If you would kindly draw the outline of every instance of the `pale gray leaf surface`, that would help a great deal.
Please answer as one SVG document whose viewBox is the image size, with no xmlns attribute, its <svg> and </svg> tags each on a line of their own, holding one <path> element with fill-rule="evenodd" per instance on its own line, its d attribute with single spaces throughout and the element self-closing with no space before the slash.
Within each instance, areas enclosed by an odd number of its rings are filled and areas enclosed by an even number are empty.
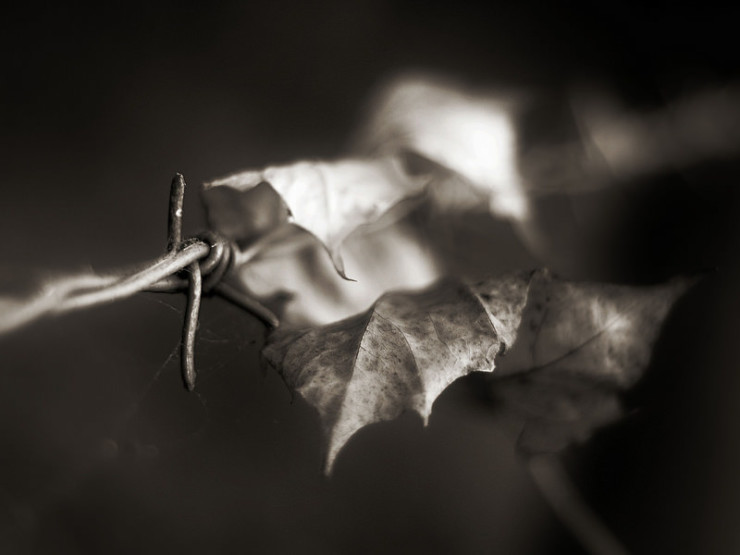
<svg viewBox="0 0 740 555">
<path fill-rule="evenodd" d="M 635 287 L 598 284 L 576 284 L 550 278 L 543 273 L 534 278 L 515 346 L 500 362 L 496 377 L 492 382 L 492 394 L 510 411 L 520 416 L 525 423 L 518 444 L 525 450 L 531 452 L 555 452 L 572 443 L 587 439 L 596 428 L 618 418 L 622 412 L 618 395 L 641 378 L 650 361 L 653 345 L 669 310 L 677 299 L 690 285 L 690 280 L 676 280 L 659 286 Z"/>
<path fill-rule="evenodd" d="M 289 388 L 298 393 L 319 412 L 328 444 L 326 469 L 329 473 L 339 451 L 353 434 L 368 424 L 395 418 L 404 410 L 416 411 L 426 422 L 436 397 L 453 381 L 473 371 L 493 371 L 496 355 L 509 346 L 514 337 L 528 289 L 529 275 L 512 275 L 475 284 L 471 286 L 455 281 L 445 281 L 423 292 L 385 294 L 367 312 L 325 327 L 302 331 L 275 332 L 264 349 L 264 356 L 281 374 Z"/>
<path fill-rule="evenodd" d="M 240 227 L 234 223 L 246 219 L 241 203 L 234 202 L 233 191 L 247 193 L 266 182 L 278 193 L 287 206 L 290 221 L 312 233 L 325 245 L 337 270 L 344 276 L 344 266 L 340 250 L 345 239 L 360 226 L 376 222 L 401 201 L 420 193 L 425 188 L 426 178 L 407 175 L 397 157 L 390 156 L 373 159 L 345 159 L 332 162 L 304 161 L 234 174 L 205 184 L 202 195 L 213 227 L 233 240 L 240 240 Z"/>
<path fill-rule="evenodd" d="M 533 428 L 535 433 L 552 431 L 554 435 L 543 439 L 558 445 L 566 438 L 585 438 L 591 429 L 616 417 L 618 405 L 612 392 L 633 385 L 648 364 L 653 342 L 671 305 L 687 286 L 686 281 L 645 288 L 567 282 L 552 278 L 546 270 L 489 279 L 472 285 L 448 280 L 419 293 L 386 293 L 367 312 L 324 327 L 295 331 L 277 331 L 269 338 L 264 350 L 265 359 L 278 370 L 289 388 L 318 410 L 327 442 L 326 471 L 330 472 L 339 451 L 358 430 L 370 424 L 395 418 L 406 410 L 416 412 L 427 422 L 435 400 L 453 381 L 474 371 L 492 372 L 495 367 L 515 387 L 500 390 L 507 401 L 534 410 L 533 417 L 557 423 L 564 421 L 566 426 Z M 526 390 L 526 382 L 536 375 L 536 385 Z"/>
</svg>

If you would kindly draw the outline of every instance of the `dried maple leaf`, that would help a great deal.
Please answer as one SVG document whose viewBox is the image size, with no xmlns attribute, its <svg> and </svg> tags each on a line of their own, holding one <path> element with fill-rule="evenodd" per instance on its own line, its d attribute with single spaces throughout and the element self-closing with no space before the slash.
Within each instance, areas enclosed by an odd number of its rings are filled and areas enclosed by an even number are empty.
<svg viewBox="0 0 740 555">
<path fill-rule="evenodd" d="M 512 343 L 526 297 L 528 277 L 517 275 L 468 286 L 456 281 L 447 281 L 425 291 L 414 293 L 390 293 L 383 296 L 366 312 L 325 327 L 300 331 L 277 332 L 271 336 L 263 354 L 271 364 L 276 366 L 290 389 L 297 392 L 319 411 L 328 442 L 326 470 L 330 471 L 337 454 L 351 436 L 366 424 L 395 418 L 404 410 L 416 411 L 426 422 L 430 414 L 433 402 L 450 383 L 474 370 L 493 371 L 495 356 Z"/>
<path fill-rule="evenodd" d="M 510 275 L 470 285 L 447 280 L 421 293 L 386 293 L 369 311 L 325 327 L 296 331 L 278 331 L 269 338 L 263 356 L 276 367 L 288 386 L 318 410 L 328 445 L 325 471 L 330 472 L 338 453 L 354 433 L 370 423 L 393 419 L 406 409 L 416 412 L 427 422 L 435 399 L 453 381 L 474 371 L 492 372 L 499 356 L 512 346 L 514 363 L 507 365 L 509 376 L 535 368 L 544 371 L 549 365 L 589 379 L 595 383 L 604 382 L 624 387 L 632 383 L 648 363 L 652 342 L 669 307 L 684 288 L 684 283 L 658 288 L 638 288 L 569 283 L 553 280 L 546 271 L 527 275 Z"/>
<path fill-rule="evenodd" d="M 266 183 L 278 193 L 284 202 L 284 206 L 271 205 L 271 221 L 278 223 L 286 219 L 310 232 L 325 245 L 338 272 L 344 277 L 344 265 L 340 251 L 343 241 L 358 227 L 379 221 L 389 210 L 405 199 L 419 194 L 425 187 L 427 179 L 419 176 L 411 176 L 404 171 L 400 160 L 396 156 L 373 159 L 345 159 L 332 162 L 304 161 L 235 174 L 205 184 L 203 196 L 212 226 L 231 239 L 240 241 L 253 232 L 253 225 L 244 206 L 254 200 L 254 196 L 244 202 L 235 201 L 234 192 L 251 196 L 259 186 Z"/>
</svg>

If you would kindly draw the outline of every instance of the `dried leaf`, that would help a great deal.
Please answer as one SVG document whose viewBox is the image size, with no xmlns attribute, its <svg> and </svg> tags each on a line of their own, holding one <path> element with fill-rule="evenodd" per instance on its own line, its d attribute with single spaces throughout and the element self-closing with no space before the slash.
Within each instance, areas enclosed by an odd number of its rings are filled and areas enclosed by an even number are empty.
<svg viewBox="0 0 740 555">
<path fill-rule="evenodd" d="M 509 347 L 512 361 L 505 364 L 506 376 L 524 375 L 535 369 L 557 381 L 562 375 L 578 377 L 575 387 L 598 388 L 603 384 L 623 388 L 633 383 L 648 363 L 652 343 L 669 308 L 686 286 L 683 282 L 653 289 L 570 283 L 552 279 L 546 271 L 529 275 L 511 275 L 470 285 L 448 280 L 420 293 L 387 293 L 367 312 L 322 328 L 297 331 L 278 331 L 269 338 L 263 355 L 279 371 L 288 386 L 318 410 L 328 445 L 326 469 L 329 473 L 337 455 L 351 436 L 365 425 L 394 418 L 407 409 L 416 412 L 427 422 L 435 399 L 453 381 L 474 371 L 491 372 Z M 591 413 L 590 426 L 596 423 L 598 410 Z M 582 425 L 576 414 L 573 431 Z M 544 387 L 535 393 L 549 398 Z"/>
<path fill-rule="evenodd" d="M 404 410 L 416 411 L 426 422 L 430 414 L 433 402 L 450 383 L 474 370 L 493 371 L 495 356 L 512 343 L 526 296 L 528 277 L 516 275 L 468 286 L 456 281 L 447 281 L 420 293 L 392 293 L 384 295 L 367 312 L 322 328 L 272 334 L 263 354 L 280 372 L 290 389 L 297 392 L 319 411 L 328 443 L 326 470 L 330 471 L 337 454 L 351 436 L 365 425 L 395 418 Z"/>
<path fill-rule="evenodd" d="M 542 274 L 533 280 L 528 301 L 522 316 L 522 323 L 515 346 L 500 362 L 496 377 L 492 382 L 492 393 L 511 411 L 523 418 L 525 423 L 519 442 L 522 448 L 530 452 L 555 452 L 573 442 L 586 440 L 597 427 L 617 419 L 622 413 L 618 395 L 639 380 L 649 363 L 653 344 L 669 309 L 690 284 L 689 280 L 675 280 L 667 284 L 648 287 L 629 287 L 599 284 L 575 284 L 552 279 Z"/>
<path fill-rule="evenodd" d="M 406 76 L 391 83 L 384 88 L 371 109 L 369 119 L 358 135 L 356 148 L 361 152 L 377 155 L 396 155 L 406 152 L 414 153 L 435 164 L 453 171 L 478 193 L 488 200 L 490 210 L 498 216 L 520 220 L 527 219 L 528 205 L 517 166 L 516 151 L 517 138 L 510 101 L 505 102 L 494 94 L 471 91 L 456 83 L 438 78 Z M 449 197 L 453 186 L 461 195 L 469 194 L 464 189 L 465 183 L 456 180 L 451 185 L 443 175 L 440 187 L 446 204 L 455 203 Z"/>
<path fill-rule="evenodd" d="M 360 226 L 377 222 L 391 209 L 403 200 L 418 194 L 425 188 L 426 178 L 410 176 L 404 170 L 399 159 L 394 156 L 375 159 L 348 159 L 331 162 L 314 162 L 304 161 L 282 166 L 276 166 L 236 174 L 205 184 L 203 196 L 211 223 L 216 230 L 237 241 L 246 239 L 247 232 L 238 222 L 249 222 L 243 203 L 234 202 L 234 191 L 247 195 L 260 185 L 266 183 L 278 193 L 285 203 L 286 217 L 318 238 L 326 247 L 338 272 L 344 277 L 344 265 L 340 251 L 343 241 Z M 279 223 L 281 218 L 276 215 L 272 219 Z"/>
<path fill-rule="evenodd" d="M 386 291 L 404 289 L 417 290 L 430 285 L 442 276 L 442 267 L 435 252 L 428 247 L 427 235 L 402 220 L 381 228 L 355 233 L 346 240 L 342 247 L 342 255 L 347 274 L 357 281 L 349 281 L 340 277 L 319 241 L 306 232 L 294 228 L 295 236 L 267 246 L 253 259 L 235 269 L 239 281 L 254 295 L 278 314 L 283 327 L 300 327 L 329 324 L 365 311 Z"/>
</svg>

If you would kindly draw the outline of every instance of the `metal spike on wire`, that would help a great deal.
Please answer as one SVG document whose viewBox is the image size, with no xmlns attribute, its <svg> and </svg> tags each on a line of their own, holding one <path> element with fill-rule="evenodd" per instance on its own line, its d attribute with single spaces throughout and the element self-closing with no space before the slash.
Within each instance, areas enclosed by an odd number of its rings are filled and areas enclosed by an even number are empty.
<svg viewBox="0 0 740 555">
<path fill-rule="evenodd" d="M 212 232 L 207 232 L 194 239 L 182 240 L 182 229 L 184 197 L 186 184 L 183 176 L 179 173 L 174 176 L 171 184 L 169 208 L 167 253 L 176 253 L 199 241 L 206 241 L 209 247 L 208 257 L 187 264 L 183 271 L 187 273 L 187 300 L 181 348 L 181 360 L 183 379 L 188 390 L 194 390 L 196 375 L 194 356 L 194 350 L 202 293 L 215 293 L 253 313 L 270 326 L 278 326 L 278 320 L 270 311 L 253 299 L 230 287 L 221 281 L 232 265 L 235 256 L 234 252 L 235 246 Z"/>
<path fill-rule="evenodd" d="M 194 390 L 196 377 L 194 350 L 202 294 L 217 295 L 249 312 L 271 327 L 275 327 L 280 323 L 273 313 L 245 292 L 224 281 L 236 258 L 237 249 L 235 245 L 210 230 L 193 238 L 183 239 L 182 230 L 184 196 L 186 185 L 183 176 L 179 173 L 173 178 L 170 191 L 167 248 L 166 254 L 144 266 L 138 265 L 135 270 L 124 270 L 101 275 L 88 273 L 54 280 L 46 284 L 37 296 L 26 302 L 13 302 L 12 309 L 0 315 L 0 333 L 15 330 L 44 316 L 57 315 L 126 298 L 141 291 L 187 294 L 187 299 L 181 349 L 181 362 L 183 379 L 188 390 Z"/>
<path fill-rule="evenodd" d="M 202 288 L 202 278 L 200 264 L 196 261 L 189 264 L 185 270 L 189 273 L 188 282 L 188 291 L 181 349 L 181 361 L 183 378 L 187 388 L 192 391 L 195 385 L 196 374 L 194 359 L 194 347 L 200 307 Z M 168 235 L 167 252 L 175 252 L 183 248 L 182 227 L 185 185 L 184 177 L 177 172 L 171 183 L 168 224 Z"/>
</svg>

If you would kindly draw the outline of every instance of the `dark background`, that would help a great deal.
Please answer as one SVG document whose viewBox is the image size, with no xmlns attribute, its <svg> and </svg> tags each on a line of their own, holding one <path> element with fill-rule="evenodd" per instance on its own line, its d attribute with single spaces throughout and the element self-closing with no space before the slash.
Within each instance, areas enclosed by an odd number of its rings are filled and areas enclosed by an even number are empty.
<svg viewBox="0 0 740 555">
<path fill-rule="evenodd" d="M 164 249 L 168 185 L 174 171 L 183 172 L 191 186 L 186 202 L 186 229 L 193 231 L 205 225 L 196 184 L 239 169 L 309 157 L 340 155 L 372 88 L 389 73 L 409 68 L 450 72 L 476 83 L 529 91 L 561 103 L 574 83 L 597 82 L 637 109 L 655 108 L 680 95 L 733 82 L 739 64 L 734 15 L 708 3 L 686 6 L 617 2 L 561 2 L 547 7 L 520 1 L 514 6 L 373 1 L 358 2 L 218 4 L 207 8 L 181 2 L 157 5 L 129 2 L 93 9 L 31 3 L 6 9 L 0 21 L 0 220 L 2 280 L 12 291 L 42 272 L 110 268 L 155 258 Z M 0 551 L 7 553 L 303 552 L 308 553 L 535 553 L 578 552 L 578 546 L 545 505 L 516 457 L 511 436 L 471 380 L 456 383 L 439 399 L 427 430 L 412 416 L 365 429 L 345 448 L 330 481 L 320 476 L 321 442 L 316 415 L 300 400 L 293 401 L 275 374 L 262 375 L 258 355 L 264 329 L 244 313 L 215 299 L 204 306 L 197 355 L 201 378 L 195 395 L 183 391 L 176 356 L 184 299 L 149 295 L 36 324 L 0 339 Z M 725 160 L 627 185 L 602 255 L 610 261 L 607 278 L 641 284 L 711 270 L 672 313 L 657 346 L 647 379 L 626 398 L 630 417 L 563 455 L 573 478 L 604 520 L 635 553 L 737 553 L 740 549 L 740 462 L 737 335 L 740 324 L 736 162 Z"/>
</svg>

